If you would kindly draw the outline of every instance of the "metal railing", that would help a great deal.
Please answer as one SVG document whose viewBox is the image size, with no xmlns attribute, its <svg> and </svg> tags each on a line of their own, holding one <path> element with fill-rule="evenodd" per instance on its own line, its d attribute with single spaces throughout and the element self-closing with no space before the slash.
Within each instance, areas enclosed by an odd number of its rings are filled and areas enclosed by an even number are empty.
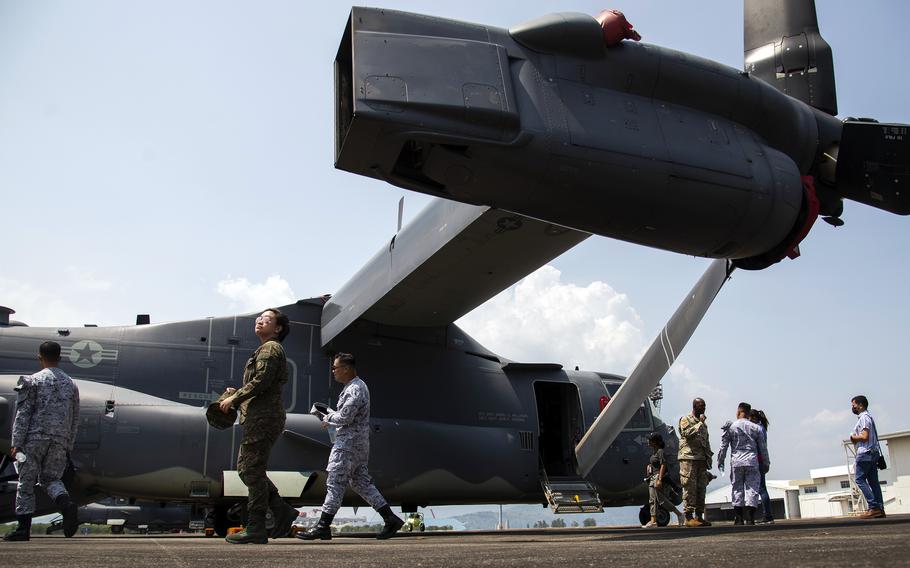
<svg viewBox="0 0 910 568">
<path fill-rule="evenodd" d="M 855 477 L 856 449 L 853 443 L 846 439 L 843 444 L 845 450 L 848 479 L 850 486 L 850 500 L 853 516 L 860 515 L 868 509 L 867 503 L 864 496 L 856 483 Z"/>
</svg>

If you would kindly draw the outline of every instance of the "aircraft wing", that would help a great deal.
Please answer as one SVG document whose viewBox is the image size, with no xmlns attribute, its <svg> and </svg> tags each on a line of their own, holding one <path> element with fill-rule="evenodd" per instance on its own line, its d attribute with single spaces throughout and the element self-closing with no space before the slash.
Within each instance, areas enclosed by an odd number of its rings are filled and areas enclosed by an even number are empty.
<svg viewBox="0 0 910 568">
<path fill-rule="evenodd" d="M 439 199 L 431 203 L 385 246 L 325 304 L 322 316 L 322 342 L 324 346 L 359 318 L 387 325 L 425 327 L 449 324 L 547 262 L 586 239 L 590 234 L 487 207 L 475 206 Z"/>
</svg>

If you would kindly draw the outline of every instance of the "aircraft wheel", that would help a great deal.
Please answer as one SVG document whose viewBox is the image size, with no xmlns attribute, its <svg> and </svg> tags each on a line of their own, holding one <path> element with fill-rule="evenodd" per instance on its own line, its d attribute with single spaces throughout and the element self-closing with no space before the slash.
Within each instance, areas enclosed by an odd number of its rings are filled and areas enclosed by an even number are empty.
<svg viewBox="0 0 910 568">
<path fill-rule="evenodd" d="M 650 520 L 650 507 L 648 503 L 642 506 L 639 512 L 639 520 L 641 525 L 647 524 Z"/>
<path fill-rule="evenodd" d="M 407 523 L 405 526 L 406 533 L 407 532 L 412 532 L 413 528 L 411 524 Z"/>
<path fill-rule="evenodd" d="M 425 532 L 425 525 L 423 524 L 422 523 L 419 527 L 419 531 L 421 532 Z"/>
<path fill-rule="evenodd" d="M 212 527 L 217 535 L 223 538 L 227 536 L 229 527 L 228 513 L 227 506 L 219 505 L 214 507 L 212 514 Z"/>
<path fill-rule="evenodd" d="M 670 519 L 670 513 L 661 507 L 658 507 L 657 514 L 657 520 L 658 526 L 663 527 L 668 526 Z"/>
<path fill-rule="evenodd" d="M 112 525 L 111 528 L 111 533 L 114 534 L 121 534 L 125 531 L 122 525 Z"/>
</svg>

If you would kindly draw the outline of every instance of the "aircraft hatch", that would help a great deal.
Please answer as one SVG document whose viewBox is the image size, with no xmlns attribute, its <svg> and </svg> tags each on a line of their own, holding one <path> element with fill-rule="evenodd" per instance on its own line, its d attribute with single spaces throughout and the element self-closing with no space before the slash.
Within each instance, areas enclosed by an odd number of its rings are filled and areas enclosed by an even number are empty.
<svg viewBox="0 0 910 568">
<path fill-rule="evenodd" d="M 538 441 L 541 483 L 546 499 L 554 513 L 590 513 L 603 511 L 602 502 L 595 488 L 586 480 L 578 475 L 574 447 L 584 430 L 584 423 L 580 410 L 578 388 L 573 383 L 537 381 L 534 386 L 538 413 Z"/>
</svg>

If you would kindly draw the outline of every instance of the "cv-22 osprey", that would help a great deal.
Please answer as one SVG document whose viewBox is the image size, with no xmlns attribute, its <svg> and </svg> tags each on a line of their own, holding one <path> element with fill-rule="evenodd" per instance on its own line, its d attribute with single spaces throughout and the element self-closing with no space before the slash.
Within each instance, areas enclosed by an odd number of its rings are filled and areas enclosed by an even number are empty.
<svg viewBox="0 0 910 568">
<path fill-rule="evenodd" d="M 286 390 L 287 426 L 272 455 L 269 476 L 293 504 L 321 502 L 330 440 L 307 410 L 315 401 L 331 403 L 338 392 L 330 380 L 329 357 L 337 351 L 354 351 L 373 395 L 371 472 L 385 496 L 408 511 L 420 505 L 468 503 L 550 503 L 554 508 L 587 511 L 645 501 L 641 476 L 648 452 L 644 439 L 653 430 L 668 432 L 647 397 L 685 344 L 734 266 L 758 269 L 793 253 L 819 212 L 837 224 L 842 196 L 906 214 L 903 198 L 888 179 L 907 180 L 903 127 L 833 119 L 833 77 L 811 3 L 746 2 L 747 75 L 671 50 L 627 42 L 611 49 L 603 45 L 604 27 L 593 18 L 560 14 L 510 31 L 382 10 L 354 9 L 336 61 L 336 166 L 441 197 L 394 237 L 330 299 L 314 298 L 281 308 L 291 316 L 292 330 L 286 344 L 292 378 Z M 235 473 L 238 430 L 216 431 L 205 422 L 201 408 L 226 386 L 238 386 L 242 364 L 257 344 L 252 331 L 254 313 L 167 324 L 68 329 L 0 325 L 0 450 L 8 444 L 17 374 L 34 372 L 34 353 L 41 340 L 54 339 L 65 347 L 63 368 L 81 383 L 83 416 L 75 451 L 76 487 L 86 501 L 106 495 L 211 504 L 218 529 L 226 530 L 228 505 L 241 501 L 245 492 Z M 512 362 L 482 347 L 452 322 L 544 263 L 586 239 L 592 232 L 710 258 L 717 257 L 626 380 L 611 374 L 567 370 L 556 364 Z M 800 73 L 789 59 L 787 46 L 802 39 L 810 65 Z M 0 517 L 12 518 L 9 490 L 0 504 Z M 780 132 L 769 126 L 784 116 Z M 865 190 L 847 182 L 860 177 Z M 849 145 L 854 132 L 862 143 Z"/>
<path fill-rule="evenodd" d="M 284 399 L 288 415 L 285 429 L 273 451 L 267 472 L 283 497 L 295 505 L 322 503 L 330 440 L 316 417 L 307 413 L 314 401 L 332 404 L 340 390 L 330 377 L 330 353 L 346 350 L 358 354 L 358 369 L 372 390 L 371 475 L 388 500 L 409 512 L 419 506 L 479 503 L 547 503 L 562 512 L 594 512 L 603 507 L 645 503 L 647 496 L 641 477 L 648 457 L 647 434 L 662 431 L 673 449 L 677 440 L 645 394 L 622 395 L 624 378 L 613 374 L 563 369 L 559 364 L 514 362 L 489 351 L 452 323 L 460 314 L 587 236 L 576 232 L 553 232 L 549 224 L 521 217 L 517 229 L 501 231 L 502 211 L 439 200 L 430 205 L 331 299 L 315 298 L 280 307 L 291 319 L 291 332 L 284 342 L 291 372 Z M 18 375 L 35 371 L 35 349 L 44 340 L 55 340 L 63 346 L 61 368 L 77 380 L 81 394 L 80 424 L 72 458 L 75 466 L 74 492 L 83 503 L 108 495 L 155 501 L 196 503 L 210 505 L 215 529 L 223 534 L 233 521 L 228 510 L 245 499 L 245 488 L 235 472 L 240 425 L 222 431 L 208 426 L 204 407 L 227 386 L 239 386 L 243 364 L 257 345 L 253 314 L 178 322 L 117 327 L 36 328 L 9 319 L 0 326 L 0 451 L 9 447 Z M 708 290 L 691 294 L 639 367 L 648 370 L 648 381 L 663 376 L 727 274 L 725 260 L 718 261 Z M 627 402 L 614 408 L 619 424 L 601 455 L 590 457 L 585 472 L 575 448 L 597 419 L 624 395 Z M 0 486 L 0 519 L 13 519 L 14 483 Z M 37 513 L 52 511 L 52 503 L 43 501 Z M 356 495 L 347 495 L 346 504 L 362 504 Z M 368 314 L 351 316 L 363 304 Z"/>
</svg>

